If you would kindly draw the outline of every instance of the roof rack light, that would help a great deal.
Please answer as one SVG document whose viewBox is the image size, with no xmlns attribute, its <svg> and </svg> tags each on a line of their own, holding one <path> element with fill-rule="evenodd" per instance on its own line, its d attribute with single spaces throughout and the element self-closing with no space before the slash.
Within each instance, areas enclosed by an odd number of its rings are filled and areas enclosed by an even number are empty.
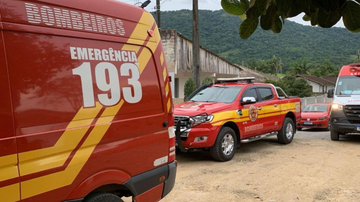
<svg viewBox="0 0 360 202">
<path fill-rule="evenodd" d="M 255 80 L 255 77 L 237 77 L 235 78 L 218 78 L 216 79 L 216 83 L 231 83 L 245 81 L 247 83 L 253 83 L 253 80 Z"/>
</svg>

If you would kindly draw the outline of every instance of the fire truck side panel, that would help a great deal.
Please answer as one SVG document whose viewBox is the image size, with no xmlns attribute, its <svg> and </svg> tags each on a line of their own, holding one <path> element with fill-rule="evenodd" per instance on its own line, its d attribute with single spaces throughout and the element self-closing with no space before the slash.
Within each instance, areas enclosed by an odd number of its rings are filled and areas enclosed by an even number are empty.
<svg viewBox="0 0 360 202">
<path fill-rule="evenodd" d="M 20 193 L 19 178 L 17 152 L 16 141 L 14 129 L 12 109 L 10 94 L 10 87 L 9 82 L 8 71 L 6 62 L 5 57 L 3 36 L 3 32 L 1 30 L 0 41 L 0 90 L 1 94 L 0 105 L 0 128 L 1 126 L 0 138 L 0 196 L 5 195 L 9 195 L 9 201 L 15 201 L 20 200 Z"/>
<path fill-rule="evenodd" d="M 167 165 L 170 145 L 169 115 L 172 101 L 168 78 L 158 29 L 151 15 L 139 8 L 117 10 L 114 8 L 102 6 L 101 1 L 92 1 L 88 4 L 81 1 L 55 1 L 50 4 L 43 1 L 9 1 L 1 2 L 2 29 L 5 51 L 1 49 L 0 55 L 6 54 L 7 67 L 0 70 L 2 96 L 0 125 L 6 133 L 0 134 L 0 152 L 0 195 L 0 201 L 29 201 L 33 202 L 44 201 L 51 202 L 82 198 L 98 187 L 109 184 L 123 184 L 132 178 Z M 137 191 L 136 197 L 148 192 L 155 198 L 162 199 L 162 190 L 148 191 L 154 187 L 164 187 L 165 178 L 159 181 L 156 174 L 149 185 L 141 185 L 142 191 Z M 59 22 L 56 14 L 60 12 L 63 16 L 80 17 L 83 21 L 80 27 L 80 21 L 70 23 L 65 17 Z M 0 62 L 5 67 L 4 55 Z M 153 37 L 148 31 L 155 30 Z M 19 170 L 15 167 L 18 158 Z M 7 175 L 3 175 L 2 169 L 6 170 Z M 107 2 L 111 5 L 116 2 Z"/>
</svg>

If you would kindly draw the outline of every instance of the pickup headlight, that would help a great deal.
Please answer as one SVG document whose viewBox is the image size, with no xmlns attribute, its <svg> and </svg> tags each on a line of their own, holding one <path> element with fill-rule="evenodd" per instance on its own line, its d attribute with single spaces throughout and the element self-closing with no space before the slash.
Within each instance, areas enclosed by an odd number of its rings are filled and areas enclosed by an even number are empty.
<svg viewBox="0 0 360 202">
<path fill-rule="evenodd" d="M 205 122 L 209 122 L 212 121 L 212 120 L 214 116 L 212 115 L 196 115 L 198 116 L 190 117 L 189 119 L 189 123 L 188 127 L 190 128 Z"/>
<path fill-rule="evenodd" d="M 343 109 L 343 105 L 337 103 L 333 103 L 332 106 L 332 110 L 342 110 Z"/>
<path fill-rule="evenodd" d="M 326 116 L 319 118 L 319 120 L 324 120 L 328 117 Z"/>
</svg>

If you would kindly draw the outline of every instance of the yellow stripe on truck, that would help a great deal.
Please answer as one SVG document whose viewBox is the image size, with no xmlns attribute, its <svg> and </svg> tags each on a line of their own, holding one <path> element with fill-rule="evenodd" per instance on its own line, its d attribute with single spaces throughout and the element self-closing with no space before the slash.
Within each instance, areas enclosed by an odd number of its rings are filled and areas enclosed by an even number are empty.
<svg viewBox="0 0 360 202">
<path fill-rule="evenodd" d="M 102 107 L 99 103 L 96 103 L 96 108 L 81 108 L 67 127 L 65 131 L 53 147 L 45 148 L 26 152 L 22 153 L 19 153 L 19 165 L 20 175 L 22 176 L 46 170 L 62 166 L 66 161 L 69 157 L 71 153 L 76 147 L 84 136 L 90 127 L 90 126 L 94 119 L 100 111 Z"/>
<path fill-rule="evenodd" d="M 21 182 L 21 188 L 22 198 L 27 198 L 43 193 L 66 186 L 71 184 L 74 180 L 90 157 L 95 148 L 99 143 L 107 131 L 111 124 L 114 117 L 118 112 L 125 100 L 121 100 L 119 104 L 115 106 L 106 108 L 96 123 L 95 127 L 92 130 L 88 137 L 75 154 L 68 166 L 64 171 L 62 171 L 26 181 Z M 139 63 L 139 68 L 141 74 L 148 62 L 152 56 L 150 52 L 146 49 L 143 49 L 138 59 Z M 155 40 L 158 42 L 156 43 L 149 42 L 147 45 L 154 53 L 159 44 L 159 40 Z M 144 15 L 149 17 L 150 13 L 144 12 L 141 19 L 145 21 Z M 133 34 L 137 34 L 138 30 L 135 29 Z M 137 28 L 142 29 L 141 25 L 136 27 Z"/>
<path fill-rule="evenodd" d="M 83 167 L 90 157 L 95 148 L 102 138 L 110 126 L 114 116 L 106 116 L 112 114 L 117 114 L 124 102 L 122 99 L 119 104 L 113 107 L 109 107 L 105 109 L 101 116 L 97 121 L 95 126 L 92 130 L 88 137 L 82 145 L 80 149 L 76 152 L 73 158 L 66 169 L 63 171 L 47 175 L 27 181 L 21 182 L 21 192 L 22 198 L 27 198 L 46 192 L 66 186 L 71 184 Z"/>
<path fill-rule="evenodd" d="M 10 202 L 19 201 L 20 199 L 20 191 L 19 193 L 20 188 L 18 183 L 9 186 L 3 187 L 0 188 L 0 192 L 1 202 Z"/>
<path fill-rule="evenodd" d="M 143 13 L 143 14 L 135 28 L 129 39 L 125 45 L 123 46 L 122 50 L 126 50 L 138 52 L 146 39 L 148 36 L 147 31 L 149 30 L 149 26 L 153 26 L 149 24 L 149 15 L 151 15 L 152 14 Z M 139 46 L 133 46 L 135 45 L 141 45 Z"/>
<path fill-rule="evenodd" d="M 0 181 L 16 178 L 20 175 L 18 174 L 17 161 L 17 156 L 18 155 L 14 154 L 12 155 L 11 155 L 0 157 L 0 173 L 1 173 L 0 177 Z M 1 193 L 0 196 L 1 198 Z"/>
</svg>

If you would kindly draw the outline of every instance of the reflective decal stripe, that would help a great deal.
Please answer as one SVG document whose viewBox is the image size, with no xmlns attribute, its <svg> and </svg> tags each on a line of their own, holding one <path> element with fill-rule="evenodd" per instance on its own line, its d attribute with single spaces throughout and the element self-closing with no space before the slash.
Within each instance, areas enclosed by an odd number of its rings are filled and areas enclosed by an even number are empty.
<svg viewBox="0 0 360 202">
<path fill-rule="evenodd" d="M 163 67 L 164 61 L 164 53 L 162 52 L 160 56 L 161 67 L 162 65 Z"/>
<path fill-rule="evenodd" d="M 165 89 L 166 95 L 167 98 L 169 91 L 169 83 L 166 83 Z"/>
<path fill-rule="evenodd" d="M 19 153 L 19 165 L 20 175 L 22 176 L 58 167 L 63 166 L 65 162 L 69 157 L 71 153 L 79 143 L 89 129 L 91 124 L 102 108 L 102 107 L 98 102 L 95 108 L 81 108 L 67 127 L 65 131 L 53 147 L 30 151 L 22 153 Z"/>
<path fill-rule="evenodd" d="M 168 98 L 167 107 L 167 112 L 170 112 L 171 111 L 171 107 L 172 103 L 171 104 L 171 99 Z"/>
<path fill-rule="evenodd" d="M 227 122 L 231 121 L 237 123 L 248 121 L 250 120 L 249 115 L 249 110 L 247 109 L 242 109 L 242 116 L 239 116 L 236 112 L 236 110 L 226 111 L 212 114 L 215 116 L 211 122 L 214 126 L 219 126 L 224 124 Z M 258 117 L 256 118 L 265 118 L 273 116 L 283 115 L 286 114 L 291 111 L 291 112 L 295 112 L 296 108 L 295 107 L 297 103 L 284 103 L 286 104 L 281 104 L 276 107 L 272 106 L 274 105 L 262 106 L 262 111 L 258 111 Z"/>
<path fill-rule="evenodd" d="M 169 151 L 173 151 L 177 148 L 174 146 L 172 147 L 171 148 L 170 146 Z"/>
<path fill-rule="evenodd" d="M 72 183 L 81 170 L 84 165 L 90 157 L 93 151 L 104 135 L 111 124 L 111 122 L 120 109 L 125 100 L 121 100 L 119 104 L 115 106 L 106 108 L 96 123 L 96 125 L 91 132 L 89 136 L 85 141 L 81 147 L 75 154 L 73 158 L 66 169 L 63 171 L 44 176 L 34 179 L 22 182 L 22 198 L 27 198 L 49 191 L 66 186 Z M 152 55 L 149 51 L 142 51 L 138 57 L 140 73 L 142 73 Z M 147 43 L 151 50 L 155 51 L 158 46 L 158 43 Z M 132 34 L 139 35 L 137 28 L 141 29 L 143 26 L 137 26 Z M 144 15 L 147 16 L 152 15 L 144 11 L 141 19 L 145 21 Z"/>
<path fill-rule="evenodd" d="M 134 30 L 126 44 L 124 45 L 122 49 L 125 50 L 135 51 L 137 53 L 140 49 L 142 47 L 138 46 L 130 45 L 129 44 L 143 45 L 145 40 L 148 36 L 147 31 L 149 29 L 148 25 L 149 21 L 149 16 L 147 13 L 143 13 L 143 14 Z"/>
<path fill-rule="evenodd" d="M 20 199 L 20 194 L 19 189 L 20 191 L 20 186 L 18 183 L 9 186 L 3 187 L 0 188 L 0 192 L 1 202 L 10 202 L 19 201 Z"/>
<path fill-rule="evenodd" d="M 12 155 L 11 155 L 0 157 L 0 173 L 1 173 L 0 177 L 0 181 L 2 181 L 10 179 L 19 177 L 17 165 L 17 160 L 18 162 L 17 156 L 18 155 L 14 154 Z M 0 195 L 1 197 L 1 193 Z"/>
<path fill-rule="evenodd" d="M 164 156 L 164 157 L 159 158 L 154 161 L 154 166 L 156 167 L 160 165 L 168 162 L 168 156 Z"/>
<path fill-rule="evenodd" d="M 163 76 L 164 82 L 166 80 L 167 74 L 167 70 L 166 69 L 168 68 L 164 68 L 163 71 Z"/>
<path fill-rule="evenodd" d="M 169 139 L 172 138 L 176 137 L 175 136 L 174 127 L 172 126 L 168 128 Z"/>
<path fill-rule="evenodd" d="M 49 191 L 63 187 L 71 184 L 76 177 L 79 173 L 91 155 L 96 146 L 100 141 L 105 134 L 107 130 L 110 126 L 114 116 L 107 116 L 119 111 L 125 100 L 121 100 L 119 104 L 115 106 L 106 108 L 99 119 L 97 121 L 95 126 L 92 130 L 88 137 L 82 145 L 80 149 L 76 152 L 73 158 L 65 170 L 60 172 L 55 173 L 30 180 L 21 182 L 21 193 L 23 199 L 27 198 Z"/>
</svg>

